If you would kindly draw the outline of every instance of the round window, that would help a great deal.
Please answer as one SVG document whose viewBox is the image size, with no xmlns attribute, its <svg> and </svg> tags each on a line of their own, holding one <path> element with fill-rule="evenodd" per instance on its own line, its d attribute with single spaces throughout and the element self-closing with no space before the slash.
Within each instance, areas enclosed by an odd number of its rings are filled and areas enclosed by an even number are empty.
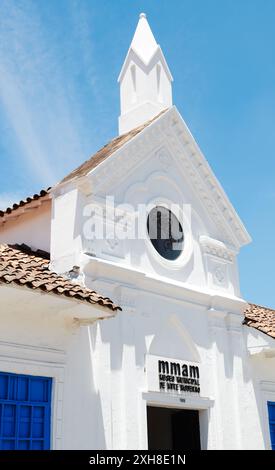
<svg viewBox="0 0 275 470">
<path fill-rule="evenodd" d="M 179 257 L 183 249 L 184 236 L 181 224 L 173 213 L 165 207 L 157 206 L 150 211 L 147 220 L 147 230 L 152 244 L 158 253 L 164 258 L 168 260 L 174 260 Z"/>
</svg>

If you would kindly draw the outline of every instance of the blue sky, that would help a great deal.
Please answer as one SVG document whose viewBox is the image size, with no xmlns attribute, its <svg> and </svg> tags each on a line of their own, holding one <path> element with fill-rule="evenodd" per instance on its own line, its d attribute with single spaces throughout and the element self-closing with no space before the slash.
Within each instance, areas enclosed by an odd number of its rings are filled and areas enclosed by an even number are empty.
<svg viewBox="0 0 275 470">
<path fill-rule="evenodd" d="M 118 75 L 136 26 L 140 12 L 145 11 L 157 41 L 162 48 L 174 78 L 174 102 L 181 113 L 252 237 L 253 243 L 243 249 L 239 258 L 242 295 L 249 300 L 275 308 L 273 277 L 275 262 L 274 238 L 275 228 L 275 181 L 275 62 L 274 57 L 275 35 L 275 0 L 56 0 L 1 0 L 0 41 L 0 207 L 53 184 L 117 134 L 117 117 L 119 113 Z"/>
</svg>

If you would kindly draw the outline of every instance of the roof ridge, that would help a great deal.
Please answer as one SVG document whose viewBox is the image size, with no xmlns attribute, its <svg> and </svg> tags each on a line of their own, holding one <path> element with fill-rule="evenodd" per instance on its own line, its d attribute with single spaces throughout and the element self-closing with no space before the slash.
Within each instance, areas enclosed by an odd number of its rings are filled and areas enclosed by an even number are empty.
<svg viewBox="0 0 275 470">
<path fill-rule="evenodd" d="M 72 171 L 60 181 L 57 185 L 68 182 L 79 177 L 84 176 L 114 153 L 133 138 L 161 116 L 171 108 L 166 108 L 149 120 L 142 124 L 123 134 L 117 136 L 112 139 L 106 144 L 97 151 L 88 159 Z"/>
</svg>

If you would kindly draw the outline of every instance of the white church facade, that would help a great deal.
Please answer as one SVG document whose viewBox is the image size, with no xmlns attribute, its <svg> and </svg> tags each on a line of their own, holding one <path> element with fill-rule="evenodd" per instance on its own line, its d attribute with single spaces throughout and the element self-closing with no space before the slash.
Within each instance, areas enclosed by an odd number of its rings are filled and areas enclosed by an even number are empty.
<svg viewBox="0 0 275 470">
<path fill-rule="evenodd" d="M 119 135 L 55 186 L 30 197 L 0 213 L 0 449 L 268 449 L 275 448 L 275 311 L 249 303 L 241 297 L 237 261 L 239 250 L 251 241 L 250 237 L 181 116 L 172 102 L 172 77 L 163 54 L 152 33 L 145 15 L 141 14 L 135 34 L 119 76 L 121 111 L 119 119 Z"/>
</svg>

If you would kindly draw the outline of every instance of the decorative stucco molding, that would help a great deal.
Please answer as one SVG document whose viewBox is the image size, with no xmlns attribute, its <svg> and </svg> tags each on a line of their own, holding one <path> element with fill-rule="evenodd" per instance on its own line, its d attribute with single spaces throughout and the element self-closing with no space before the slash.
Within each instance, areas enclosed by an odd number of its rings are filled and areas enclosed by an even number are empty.
<svg viewBox="0 0 275 470">
<path fill-rule="evenodd" d="M 237 253 L 233 250 L 227 247 L 224 243 L 207 236 L 201 236 L 199 240 L 201 248 L 203 253 L 207 255 L 211 255 L 217 258 L 219 258 L 225 261 L 232 263 L 236 254 Z"/>
<path fill-rule="evenodd" d="M 139 165 L 144 163 L 154 153 L 156 148 L 168 144 L 169 151 L 183 173 L 188 176 L 190 183 L 195 189 L 198 196 L 217 227 L 224 242 L 238 249 L 251 241 L 249 236 L 238 216 L 221 187 L 183 120 L 174 106 L 134 137 L 93 170 L 90 176 L 93 180 L 93 189 L 96 194 L 105 194 L 136 170 Z"/>
<path fill-rule="evenodd" d="M 234 250 L 230 249 L 223 243 L 217 240 L 211 238 L 207 236 L 201 236 L 199 240 L 201 250 L 203 254 L 206 273 L 208 284 L 210 288 L 219 289 L 226 289 L 226 290 L 230 288 L 230 277 L 232 274 L 229 268 L 234 262 L 235 254 L 236 254 Z"/>
<path fill-rule="evenodd" d="M 155 154 L 158 160 L 161 167 L 165 172 L 168 170 L 172 163 L 171 157 L 169 153 L 165 147 L 164 146 L 157 150 Z"/>
</svg>

